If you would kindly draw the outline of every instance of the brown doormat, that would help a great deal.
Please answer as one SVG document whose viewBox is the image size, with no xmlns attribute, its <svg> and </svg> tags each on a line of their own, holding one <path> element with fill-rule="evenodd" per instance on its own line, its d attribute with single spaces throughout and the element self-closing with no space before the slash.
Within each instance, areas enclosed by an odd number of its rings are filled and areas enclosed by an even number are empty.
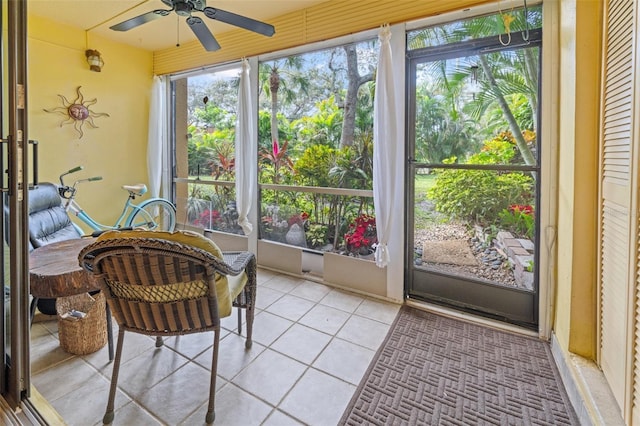
<svg viewBox="0 0 640 426">
<path fill-rule="evenodd" d="M 423 255 L 422 260 L 425 262 L 450 264 L 455 265 L 464 265 L 477 266 L 478 263 L 466 240 L 446 240 L 442 241 L 425 241 L 423 245 Z"/>
<path fill-rule="evenodd" d="M 340 425 L 474 425 L 481 424 L 504 425 L 579 425 L 554 363 L 548 343 L 536 339 L 497 330 L 441 316 L 404 306 L 400 311 L 382 345 L 379 349 L 341 419 Z"/>
</svg>

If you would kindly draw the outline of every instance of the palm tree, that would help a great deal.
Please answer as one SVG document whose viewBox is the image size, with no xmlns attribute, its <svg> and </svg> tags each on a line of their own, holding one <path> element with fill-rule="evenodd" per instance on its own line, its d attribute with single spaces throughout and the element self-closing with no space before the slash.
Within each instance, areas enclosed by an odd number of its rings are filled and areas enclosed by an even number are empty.
<svg viewBox="0 0 640 426">
<path fill-rule="evenodd" d="M 534 165 L 537 159 L 523 136 L 523 129 L 513 113 L 509 100 L 512 95 L 523 95 L 527 97 L 531 111 L 532 119 L 526 122 L 536 124 L 538 77 L 538 57 L 535 53 L 538 48 L 524 48 L 483 54 L 465 58 L 468 66 L 452 66 L 445 60 L 433 62 L 430 67 L 434 83 L 433 87 L 439 87 L 450 102 L 452 112 L 457 112 L 460 104 L 477 120 L 481 120 L 487 111 L 496 106 L 502 110 L 505 124 L 509 126 L 524 162 L 528 165 Z M 426 47 L 472 39 L 476 40 L 485 37 L 493 37 L 502 30 L 502 21 L 505 15 L 499 14 L 456 22 L 451 24 L 428 29 L 412 34 L 408 44 L 414 48 Z M 516 18 L 511 24 L 512 30 L 528 28 L 529 23 L 533 26 L 539 26 L 541 19 L 541 8 L 533 8 L 526 18 L 521 14 L 509 15 Z M 472 100 L 461 102 L 460 98 L 470 83 L 478 78 L 478 68 L 481 68 L 483 78 L 478 80 L 484 90 L 480 91 Z"/>
<path fill-rule="evenodd" d="M 260 85 L 263 90 L 270 95 L 271 127 L 271 141 L 279 143 L 278 126 L 278 122 L 279 100 L 282 99 L 286 103 L 290 103 L 296 98 L 298 91 L 307 92 L 309 84 L 308 79 L 299 72 L 303 66 L 303 60 L 302 56 L 291 56 L 269 62 L 261 63 L 259 73 Z"/>
</svg>

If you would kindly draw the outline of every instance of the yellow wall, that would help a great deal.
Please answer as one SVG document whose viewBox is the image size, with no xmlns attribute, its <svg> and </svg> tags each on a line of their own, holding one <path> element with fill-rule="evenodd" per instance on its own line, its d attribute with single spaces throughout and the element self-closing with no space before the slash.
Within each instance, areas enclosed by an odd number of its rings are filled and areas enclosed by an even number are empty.
<svg viewBox="0 0 640 426">
<path fill-rule="evenodd" d="M 59 173 L 82 164 L 86 169 L 71 176 L 78 179 L 98 175 L 105 179 L 81 184 L 77 199 L 95 219 L 112 225 L 120 212 L 127 193 L 119 187 L 124 184 L 147 183 L 146 151 L 149 103 L 152 80 L 152 53 L 108 41 L 91 35 L 86 36 L 85 31 L 51 22 L 39 17 L 31 16 L 28 21 L 29 67 L 28 91 L 29 123 L 29 138 L 39 141 L 39 181 L 58 181 Z M 88 106 L 91 111 L 108 113 L 110 117 L 98 117 L 93 120 L 97 128 L 92 128 L 85 122 L 83 126 L 84 136 L 80 139 L 72 124 L 58 126 L 66 118 L 60 114 L 47 113 L 42 110 L 63 106 L 59 94 L 71 101 L 77 99 L 76 90 L 80 85 L 85 104 L 93 99 L 98 99 L 95 104 Z M 87 47 L 100 51 L 105 62 L 102 72 L 90 72 L 84 53 Z"/>
<path fill-rule="evenodd" d="M 556 310 L 554 329 L 560 345 L 563 349 L 594 360 L 596 354 L 597 298 L 596 294 L 597 216 L 599 113 L 602 1 L 561 0 L 560 12 L 560 104 L 558 227 L 558 250 L 559 256 L 557 276 Z"/>
</svg>

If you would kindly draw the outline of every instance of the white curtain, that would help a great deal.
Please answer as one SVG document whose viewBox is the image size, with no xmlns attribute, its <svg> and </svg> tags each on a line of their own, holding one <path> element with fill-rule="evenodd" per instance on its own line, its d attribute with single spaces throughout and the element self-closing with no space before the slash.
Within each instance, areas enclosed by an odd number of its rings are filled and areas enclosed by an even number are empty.
<svg viewBox="0 0 640 426">
<path fill-rule="evenodd" d="M 165 77 L 154 76 L 151 95 L 150 104 L 148 135 L 147 161 L 150 195 L 153 197 L 159 197 L 161 189 L 165 198 L 169 196 L 170 192 L 170 188 L 169 184 L 171 177 L 169 174 L 168 161 L 169 161 L 168 150 L 169 150 L 166 124 L 167 120 L 166 115 L 166 106 Z"/>
<path fill-rule="evenodd" d="M 394 189 L 394 176 L 402 171 L 396 169 L 396 164 L 398 145 L 402 140 L 398 133 L 401 122 L 398 118 L 396 107 L 396 97 L 393 72 L 392 52 L 390 43 L 391 33 L 389 26 L 385 24 L 380 31 L 379 37 L 380 45 L 374 104 L 374 145 L 373 168 L 373 189 L 378 243 L 375 254 L 375 259 L 377 266 L 382 268 L 387 266 L 390 260 L 388 245 L 393 221 L 402 219 L 402 209 L 397 209 L 397 199 L 398 195 Z"/>
<path fill-rule="evenodd" d="M 238 103 L 238 111 L 236 127 L 235 152 L 236 196 L 236 207 L 239 215 L 238 222 L 246 235 L 252 234 L 253 226 L 248 217 L 253 197 L 256 191 L 256 174 L 255 164 L 257 157 L 257 147 L 254 143 L 254 115 L 251 110 L 252 103 L 250 85 L 250 67 L 248 59 L 243 59 L 240 79 Z"/>
</svg>

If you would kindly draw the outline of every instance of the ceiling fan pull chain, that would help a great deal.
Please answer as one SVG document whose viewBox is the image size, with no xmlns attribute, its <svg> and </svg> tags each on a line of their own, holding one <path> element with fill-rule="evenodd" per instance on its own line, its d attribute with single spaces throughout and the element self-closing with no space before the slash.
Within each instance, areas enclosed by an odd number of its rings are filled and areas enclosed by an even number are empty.
<svg viewBox="0 0 640 426">
<path fill-rule="evenodd" d="M 180 41 L 179 34 L 179 24 L 180 20 L 178 15 L 176 18 L 177 40 L 176 45 L 176 47 L 180 47 L 180 44 L 179 39 Z"/>
</svg>

